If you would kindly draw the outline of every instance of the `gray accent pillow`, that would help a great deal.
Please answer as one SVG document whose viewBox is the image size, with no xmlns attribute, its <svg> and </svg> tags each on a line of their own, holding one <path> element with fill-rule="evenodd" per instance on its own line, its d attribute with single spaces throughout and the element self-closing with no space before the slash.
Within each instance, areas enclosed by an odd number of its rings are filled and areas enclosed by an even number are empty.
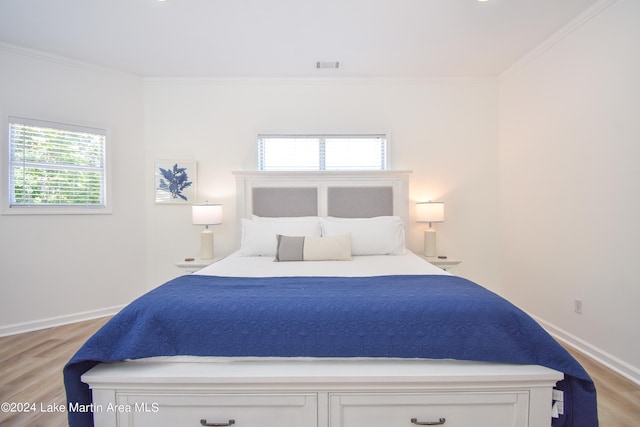
<svg viewBox="0 0 640 427">
<path fill-rule="evenodd" d="M 303 261 L 303 253 L 305 237 L 303 236 L 289 236 L 277 235 L 277 247 L 275 261 Z"/>
</svg>

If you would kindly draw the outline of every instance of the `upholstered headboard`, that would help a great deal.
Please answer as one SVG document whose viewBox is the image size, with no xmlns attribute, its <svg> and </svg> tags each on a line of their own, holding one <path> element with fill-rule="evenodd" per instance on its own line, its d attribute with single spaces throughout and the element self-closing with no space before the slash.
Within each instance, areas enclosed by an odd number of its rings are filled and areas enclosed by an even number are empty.
<svg viewBox="0 0 640 427">
<path fill-rule="evenodd" d="M 344 172 L 322 171 L 320 172 L 234 172 L 237 186 L 237 212 L 239 218 L 249 218 L 253 215 L 269 217 L 316 216 L 353 217 L 371 217 L 389 215 L 398 215 L 408 226 L 409 208 L 409 181 L 410 171 L 354 171 Z"/>
</svg>

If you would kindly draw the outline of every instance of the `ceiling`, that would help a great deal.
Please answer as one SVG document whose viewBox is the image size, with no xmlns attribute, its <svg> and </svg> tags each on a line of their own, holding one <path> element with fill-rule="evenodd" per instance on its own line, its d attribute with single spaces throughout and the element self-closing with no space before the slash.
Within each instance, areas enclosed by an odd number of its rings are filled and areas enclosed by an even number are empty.
<svg viewBox="0 0 640 427">
<path fill-rule="evenodd" d="M 162 2 L 155 0 L 0 0 L 0 42 L 36 50 L 145 77 L 474 77 L 497 76 L 597 1 L 593 0 L 422 0 L 169 0 Z M 340 61 L 338 70 L 316 69 L 316 61 Z"/>
</svg>

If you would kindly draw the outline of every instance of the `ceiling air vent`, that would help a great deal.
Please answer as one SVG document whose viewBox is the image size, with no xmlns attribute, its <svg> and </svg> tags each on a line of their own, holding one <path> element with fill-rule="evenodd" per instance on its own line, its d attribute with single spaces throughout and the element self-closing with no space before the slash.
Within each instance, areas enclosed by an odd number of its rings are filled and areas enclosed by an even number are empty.
<svg viewBox="0 0 640 427">
<path fill-rule="evenodd" d="M 319 61 L 317 62 L 316 63 L 316 68 L 319 69 L 338 69 L 340 64 L 338 61 Z"/>
</svg>

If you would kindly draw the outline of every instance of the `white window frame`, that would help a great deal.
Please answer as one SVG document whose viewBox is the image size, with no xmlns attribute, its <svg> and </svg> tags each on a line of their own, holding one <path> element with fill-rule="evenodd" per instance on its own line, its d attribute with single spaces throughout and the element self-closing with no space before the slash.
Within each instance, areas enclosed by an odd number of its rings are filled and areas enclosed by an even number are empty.
<svg viewBox="0 0 640 427">
<path fill-rule="evenodd" d="M 34 114 L 8 114 L 4 113 L 1 126 L 2 134 L 0 138 L 2 153 L 0 160 L 0 196 L 1 200 L 0 205 L 2 215 L 53 215 L 58 214 L 75 215 L 112 214 L 111 203 L 111 184 L 110 131 L 108 127 L 71 120 L 62 120 L 58 118 L 44 117 Z M 40 205 L 36 204 L 30 205 L 11 204 L 11 183 L 9 127 L 11 120 L 31 123 L 37 126 L 39 124 L 63 130 L 94 132 L 105 136 L 102 190 L 102 204 L 98 205 Z"/>
<path fill-rule="evenodd" d="M 301 170 L 314 171 L 335 170 L 339 171 L 388 170 L 389 159 L 388 136 L 383 133 L 370 134 L 258 134 L 258 170 L 263 171 L 290 171 Z M 346 167 L 340 168 L 331 168 L 327 169 L 326 161 L 326 140 L 331 139 L 374 139 L 379 138 L 383 140 L 380 153 L 381 158 L 380 167 L 372 168 Z M 299 168 L 284 168 L 265 169 L 265 140 L 270 138 L 287 139 L 317 139 L 319 143 L 317 158 L 318 162 L 318 168 L 301 167 Z"/>
</svg>

